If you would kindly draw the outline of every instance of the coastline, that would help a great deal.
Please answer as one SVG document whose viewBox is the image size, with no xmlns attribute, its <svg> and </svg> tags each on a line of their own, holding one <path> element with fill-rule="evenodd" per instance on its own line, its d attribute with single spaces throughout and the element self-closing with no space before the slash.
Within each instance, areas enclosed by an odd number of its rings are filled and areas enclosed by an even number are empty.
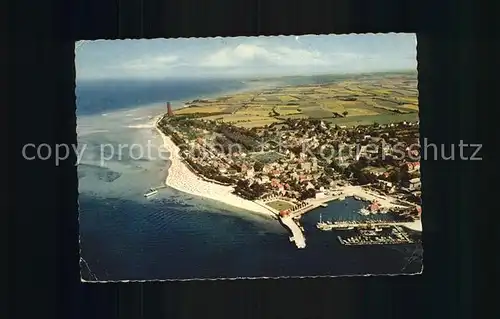
<svg viewBox="0 0 500 319">
<path fill-rule="evenodd" d="M 247 200 L 238 196 L 233 193 L 233 187 L 218 184 L 203 180 L 190 170 L 185 163 L 183 163 L 178 154 L 180 150 L 178 146 L 166 135 L 158 128 L 158 121 L 165 116 L 160 114 L 154 118 L 152 125 L 160 135 L 163 141 L 163 146 L 169 153 L 169 159 L 171 164 L 168 170 L 165 185 L 177 190 L 188 194 L 221 202 L 227 205 L 263 215 L 276 219 L 278 215 L 277 211 L 258 202 Z M 370 201 L 377 199 L 382 206 L 387 207 L 396 207 L 401 205 L 394 204 L 390 197 L 383 196 L 383 198 L 364 189 L 360 186 L 347 185 L 340 189 L 342 196 L 357 196 L 364 200 Z M 422 232 L 422 224 L 420 219 L 412 222 L 402 222 L 397 224 L 404 226 L 414 231 Z M 309 201 L 314 205 L 307 210 L 312 210 L 318 207 L 322 204 L 338 199 L 339 196 L 329 196 L 323 199 Z"/>
<path fill-rule="evenodd" d="M 232 193 L 234 189 L 230 186 L 225 186 L 209 182 L 202 180 L 186 166 L 178 156 L 179 150 L 176 144 L 158 128 L 156 124 L 155 127 L 163 140 L 163 146 L 169 153 L 169 159 L 171 163 L 167 173 L 167 177 L 165 181 L 165 185 L 185 193 L 192 195 L 215 200 L 234 207 L 268 216 L 276 219 L 275 213 L 259 204 L 242 198 Z M 155 120 L 155 123 L 161 116 Z"/>
<path fill-rule="evenodd" d="M 163 146 L 169 153 L 169 159 L 171 163 L 166 176 L 165 185 L 184 193 L 221 202 L 230 206 L 267 216 L 277 219 L 277 212 L 273 209 L 256 202 L 245 199 L 233 194 L 233 187 L 229 186 L 225 186 L 203 180 L 194 173 L 183 163 L 178 154 L 180 150 L 178 146 L 166 135 L 159 129 L 157 123 L 164 115 L 156 116 L 152 124 L 163 140 Z M 359 186 L 345 186 L 341 190 L 343 196 L 358 196 L 364 200 L 371 200 L 376 199 L 381 200 L 381 198 L 370 193 Z M 420 220 L 410 222 L 403 222 L 399 224 L 415 231 L 422 232 L 422 224 Z M 317 208 L 320 204 L 329 202 L 336 199 L 339 196 L 331 196 L 320 200 L 313 200 L 313 205 L 310 209 Z M 388 197 L 381 201 L 382 206 L 390 207 L 399 206 L 392 203 Z"/>
<path fill-rule="evenodd" d="M 170 100 L 173 111 L 183 109 L 187 102 L 197 99 L 214 99 L 219 98 L 225 96 L 246 93 L 253 93 L 264 89 L 280 87 L 284 83 L 277 81 L 272 82 L 256 83 L 244 83 L 241 88 L 237 88 L 217 91 L 209 94 L 201 95 L 194 95 L 187 98 L 174 100 Z"/>
</svg>

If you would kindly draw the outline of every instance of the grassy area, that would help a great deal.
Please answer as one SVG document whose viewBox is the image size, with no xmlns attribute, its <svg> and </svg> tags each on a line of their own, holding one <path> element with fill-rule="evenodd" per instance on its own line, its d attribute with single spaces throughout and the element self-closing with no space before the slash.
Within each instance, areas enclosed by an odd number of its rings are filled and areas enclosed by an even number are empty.
<svg viewBox="0 0 500 319">
<path fill-rule="evenodd" d="M 294 206 L 292 203 L 278 200 L 277 201 L 273 201 L 265 204 L 268 205 L 270 207 L 279 211 L 289 209 L 293 207 Z"/>
<path fill-rule="evenodd" d="M 235 125 L 240 127 L 251 128 L 256 128 L 263 127 L 267 125 L 271 125 L 273 123 L 281 123 L 281 120 L 274 118 L 266 118 L 268 119 L 254 120 L 250 122 L 246 122 L 236 123 Z"/>
<path fill-rule="evenodd" d="M 278 153 L 274 152 L 270 151 L 272 152 L 254 153 L 251 155 L 252 159 L 260 162 L 266 164 L 274 162 L 284 157 L 284 156 Z"/>
<path fill-rule="evenodd" d="M 369 116 L 355 116 L 343 118 L 329 119 L 325 120 L 325 121 L 341 126 L 348 126 L 367 125 L 375 123 L 382 124 L 386 124 L 398 122 L 409 121 L 418 121 L 418 114 L 416 113 L 402 114 L 392 113 L 388 114 Z"/>
<path fill-rule="evenodd" d="M 192 106 L 179 109 L 175 110 L 175 114 L 179 115 L 183 115 L 197 113 L 217 113 L 222 112 L 226 109 L 227 109 L 228 105 L 220 105 L 214 104 L 216 105 L 208 105 Z"/>
<path fill-rule="evenodd" d="M 295 101 L 298 99 L 289 95 L 282 95 L 284 96 L 280 96 L 279 98 L 282 102 L 286 102 Z"/>
</svg>

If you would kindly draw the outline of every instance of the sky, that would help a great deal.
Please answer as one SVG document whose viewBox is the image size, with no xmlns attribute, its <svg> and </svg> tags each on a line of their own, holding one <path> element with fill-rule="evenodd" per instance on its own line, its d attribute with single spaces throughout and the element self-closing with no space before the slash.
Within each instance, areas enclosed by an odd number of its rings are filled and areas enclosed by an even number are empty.
<svg viewBox="0 0 500 319">
<path fill-rule="evenodd" d="M 356 73 L 401 70 L 416 70 L 416 34 L 384 34 L 316 35 L 257 37 L 152 39 L 79 41 L 75 44 L 77 80 L 130 79 L 193 78 L 202 77 L 262 77 L 294 75 L 335 74 Z"/>
</svg>

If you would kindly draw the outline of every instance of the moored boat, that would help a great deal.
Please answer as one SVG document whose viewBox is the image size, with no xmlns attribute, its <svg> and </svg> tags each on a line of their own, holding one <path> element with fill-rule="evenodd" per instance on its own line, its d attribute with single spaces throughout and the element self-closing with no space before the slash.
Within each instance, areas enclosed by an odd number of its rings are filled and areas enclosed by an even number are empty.
<svg viewBox="0 0 500 319">
<path fill-rule="evenodd" d="M 147 193 L 144 194 L 144 197 L 150 197 L 158 193 L 158 190 L 154 189 L 150 189 Z"/>
<path fill-rule="evenodd" d="M 370 214 L 371 213 L 368 209 L 364 208 L 362 208 L 358 213 L 363 216 L 366 216 Z"/>
</svg>

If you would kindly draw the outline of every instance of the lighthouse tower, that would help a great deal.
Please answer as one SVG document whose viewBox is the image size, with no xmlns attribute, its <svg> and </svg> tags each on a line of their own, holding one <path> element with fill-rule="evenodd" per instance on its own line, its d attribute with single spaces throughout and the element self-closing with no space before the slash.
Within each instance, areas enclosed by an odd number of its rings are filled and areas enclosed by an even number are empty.
<svg viewBox="0 0 500 319">
<path fill-rule="evenodd" d="M 167 114 L 170 118 L 171 117 L 174 115 L 171 107 L 171 103 L 169 102 L 167 102 Z"/>
</svg>

